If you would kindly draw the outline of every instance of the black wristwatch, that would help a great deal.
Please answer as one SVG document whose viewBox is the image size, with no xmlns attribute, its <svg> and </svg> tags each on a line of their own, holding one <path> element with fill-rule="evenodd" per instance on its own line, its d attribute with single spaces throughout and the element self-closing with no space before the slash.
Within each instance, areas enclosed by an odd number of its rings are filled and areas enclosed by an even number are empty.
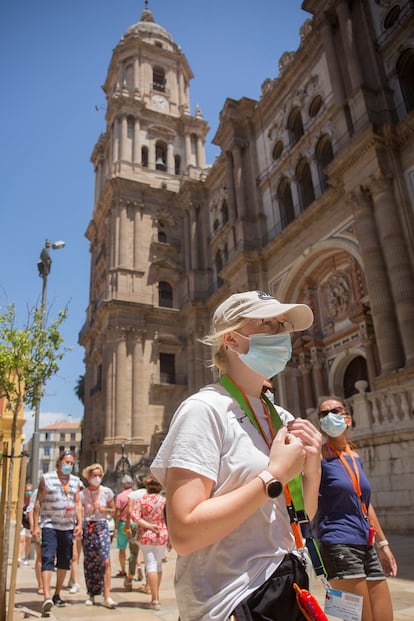
<svg viewBox="0 0 414 621">
<path fill-rule="evenodd" d="M 262 481 L 264 485 L 265 490 L 269 498 L 273 499 L 278 497 L 282 493 L 283 489 L 282 483 L 275 478 L 269 471 L 265 470 L 257 475 Z"/>
</svg>

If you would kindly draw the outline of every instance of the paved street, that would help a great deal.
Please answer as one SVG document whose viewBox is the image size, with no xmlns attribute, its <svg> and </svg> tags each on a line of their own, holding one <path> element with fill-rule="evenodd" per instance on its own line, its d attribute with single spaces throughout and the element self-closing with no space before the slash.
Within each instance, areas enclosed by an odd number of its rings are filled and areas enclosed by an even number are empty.
<svg viewBox="0 0 414 621">
<path fill-rule="evenodd" d="M 149 609 L 150 596 L 137 592 L 138 582 L 134 582 L 133 592 L 125 592 L 122 579 L 112 578 L 112 598 L 119 603 L 115 610 L 108 610 L 101 605 L 102 598 L 97 598 L 97 605 L 87 608 L 84 603 L 86 596 L 84 583 L 82 579 L 80 593 L 71 596 L 67 591 L 62 592 L 61 596 L 69 602 L 65 608 L 53 608 L 50 617 L 50 621 L 82 621 L 88 619 L 99 619 L 105 621 L 120 621 L 133 615 L 134 621 L 153 621 L 157 618 L 164 621 L 177 621 L 178 615 L 174 597 L 173 580 L 175 561 L 175 552 L 170 552 L 167 556 L 168 561 L 163 564 L 163 581 L 161 587 L 161 611 L 153 611 Z M 399 565 L 399 578 L 389 580 L 394 608 L 394 621 L 412 621 L 414 617 L 414 534 L 407 536 L 387 534 Z M 37 594 L 33 566 L 33 560 L 29 566 L 18 567 L 14 621 L 40 617 L 42 597 Z M 113 543 L 111 554 L 112 570 L 114 575 L 118 570 L 118 553 Z M 322 588 L 318 582 L 312 586 L 312 591 L 322 604 L 324 595 Z"/>
</svg>

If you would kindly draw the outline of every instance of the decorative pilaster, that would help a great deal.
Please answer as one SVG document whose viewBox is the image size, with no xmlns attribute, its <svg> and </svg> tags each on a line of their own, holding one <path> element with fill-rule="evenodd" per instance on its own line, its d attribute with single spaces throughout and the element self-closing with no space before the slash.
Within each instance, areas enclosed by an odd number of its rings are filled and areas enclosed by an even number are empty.
<svg viewBox="0 0 414 621">
<path fill-rule="evenodd" d="M 241 150 L 241 145 L 236 143 L 232 148 L 233 160 L 233 171 L 234 177 L 236 198 L 238 217 L 243 218 L 246 214 L 246 209 L 244 197 L 243 186 L 243 172 Z"/>
<path fill-rule="evenodd" d="M 359 88 L 363 82 L 363 78 L 355 44 L 355 35 L 353 31 L 353 25 L 349 9 L 349 4 L 348 0 L 341 0 L 337 7 L 337 12 L 342 41 L 346 60 L 346 64 L 349 69 L 349 75 L 353 92 Z"/>
<path fill-rule="evenodd" d="M 373 316 L 381 368 L 382 373 L 400 368 L 403 364 L 403 355 L 391 289 L 377 228 L 373 224 L 372 203 L 370 195 L 366 190 L 361 189 L 353 194 L 353 204 L 355 219 L 355 231 L 359 242 Z"/>
<path fill-rule="evenodd" d="M 395 311 L 398 321 L 398 326 L 407 364 L 414 364 L 414 276 L 411 266 L 397 205 L 393 194 L 392 180 L 384 177 L 371 179 L 370 186 L 374 204 L 374 212 L 383 251 L 391 288 Z"/>
</svg>

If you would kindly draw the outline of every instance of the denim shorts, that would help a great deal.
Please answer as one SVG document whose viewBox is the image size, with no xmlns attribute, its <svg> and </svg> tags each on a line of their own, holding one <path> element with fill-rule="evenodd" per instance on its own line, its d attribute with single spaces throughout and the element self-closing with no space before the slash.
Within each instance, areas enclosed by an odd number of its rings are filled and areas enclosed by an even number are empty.
<svg viewBox="0 0 414 621">
<path fill-rule="evenodd" d="M 363 545 L 333 544 L 325 544 L 319 541 L 319 548 L 327 573 L 328 580 L 337 579 L 346 579 L 365 578 L 368 580 L 380 580 L 385 579 L 385 577 L 375 546 Z"/>
<path fill-rule="evenodd" d="M 55 565 L 57 569 L 63 569 L 68 570 L 70 569 L 73 550 L 73 530 L 62 531 L 52 528 L 44 527 L 42 530 L 41 555 L 42 563 L 41 571 L 55 571 Z"/>
</svg>

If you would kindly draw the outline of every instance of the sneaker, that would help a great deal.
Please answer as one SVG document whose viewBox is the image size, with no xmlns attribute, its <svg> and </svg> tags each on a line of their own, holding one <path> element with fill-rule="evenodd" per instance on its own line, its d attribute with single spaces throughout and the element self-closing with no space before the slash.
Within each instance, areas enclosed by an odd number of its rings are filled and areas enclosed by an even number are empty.
<svg viewBox="0 0 414 621">
<path fill-rule="evenodd" d="M 160 602 L 156 600 L 153 600 L 151 604 L 151 608 L 154 610 L 160 610 Z"/>
<path fill-rule="evenodd" d="M 117 607 L 117 603 L 110 597 L 103 600 L 103 606 L 110 609 L 113 609 Z"/>
<path fill-rule="evenodd" d="M 76 583 L 73 583 L 69 591 L 70 594 L 75 594 L 80 591 L 80 585 Z"/>
<path fill-rule="evenodd" d="M 85 600 L 85 605 L 89 606 L 93 606 L 95 604 L 94 597 L 93 595 L 88 595 L 88 597 L 86 601 Z"/>
<path fill-rule="evenodd" d="M 55 594 L 52 599 L 54 605 L 55 605 L 58 607 L 65 607 L 67 604 L 68 603 L 63 600 L 62 600 L 59 594 Z"/>
<path fill-rule="evenodd" d="M 27 566 L 29 565 L 29 561 L 26 559 L 22 561 L 22 565 Z"/>
<path fill-rule="evenodd" d="M 48 598 L 43 601 L 41 611 L 42 609 L 42 616 L 44 617 L 49 616 L 50 610 L 51 610 L 53 606 L 53 602 L 52 599 Z"/>
</svg>

